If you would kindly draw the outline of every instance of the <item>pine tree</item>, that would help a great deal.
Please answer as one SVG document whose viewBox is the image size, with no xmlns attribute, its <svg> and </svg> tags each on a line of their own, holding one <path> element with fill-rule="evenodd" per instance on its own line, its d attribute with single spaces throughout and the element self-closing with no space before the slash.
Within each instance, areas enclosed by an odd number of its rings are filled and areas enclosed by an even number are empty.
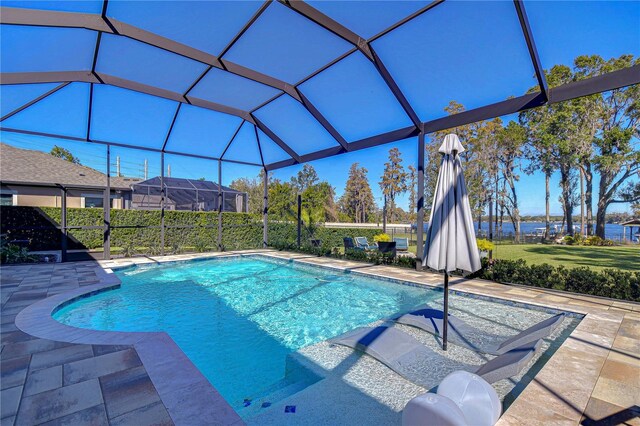
<svg viewBox="0 0 640 426">
<path fill-rule="evenodd" d="M 303 192 L 314 185 L 318 183 L 319 179 L 317 173 L 312 165 L 308 164 L 304 164 L 303 168 L 298 172 L 296 176 L 291 178 L 291 183 L 298 192 Z"/>
<path fill-rule="evenodd" d="M 375 212 L 376 208 L 373 196 L 367 177 L 368 172 L 366 168 L 360 167 L 358 163 L 353 163 L 350 168 L 349 174 L 344 193 L 340 200 L 340 210 L 356 223 L 364 223 L 370 220 Z"/>
<path fill-rule="evenodd" d="M 385 168 L 379 184 L 382 191 L 386 198 L 388 205 L 386 211 L 388 221 L 394 221 L 395 201 L 396 196 L 406 192 L 408 189 L 407 181 L 408 175 L 403 166 L 400 152 L 398 148 L 392 148 L 389 152 L 389 161 L 385 164 Z"/>
<path fill-rule="evenodd" d="M 79 158 L 74 156 L 68 149 L 56 145 L 50 150 L 50 155 L 60 158 L 75 164 L 81 164 Z"/>
<path fill-rule="evenodd" d="M 410 221 L 412 222 L 416 220 L 417 214 L 416 210 L 417 208 L 417 184 L 418 176 L 416 168 L 412 165 L 408 165 L 409 187 L 409 209 L 408 216 Z"/>
</svg>

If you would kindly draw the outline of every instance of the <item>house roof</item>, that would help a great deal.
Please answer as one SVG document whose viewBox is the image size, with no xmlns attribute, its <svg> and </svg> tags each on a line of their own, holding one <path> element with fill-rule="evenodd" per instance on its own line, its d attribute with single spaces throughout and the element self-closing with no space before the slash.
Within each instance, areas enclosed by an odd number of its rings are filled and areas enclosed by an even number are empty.
<svg viewBox="0 0 640 426">
<path fill-rule="evenodd" d="M 41 151 L 18 148 L 4 143 L 0 143 L 0 180 L 4 183 L 56 186 L 56 185 L 101 188 L 106 187 L 106 175 L 92 168 L 70 162 Z M 111 177 L 110 183 L 111 189 L 122 190 L 130 190 L 133 183 L 141 180 L 137 178 L 117 177 Z"/>
<path fill-rule="evenodd" d="M 218 184 L 214 182 L 205 180 L 197 180 L 173 177 L 164 177 L 164 184 L 165 188 L 170 189 L 209 191 L 218 192 Z M 135 187 L 140 187 L 147 186 L 160 188 L 160 177 L 156 176 L 147 180 L 136 182 L 132 185 Z M 229 192 L 238 193 L 240 192 L 224 185 L 223 184 L 222 189 L 223 192 Z"/>
</svg>

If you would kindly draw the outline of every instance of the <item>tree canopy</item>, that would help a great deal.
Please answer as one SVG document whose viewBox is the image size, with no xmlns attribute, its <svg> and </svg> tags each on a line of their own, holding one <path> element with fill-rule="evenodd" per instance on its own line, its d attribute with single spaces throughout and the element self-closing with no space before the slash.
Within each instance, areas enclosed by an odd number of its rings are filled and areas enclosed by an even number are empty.
<svg viewBox="0 0 640 426">
<path fill-rule="evenodd" d="M 396 196 L 405 192 L 409 189 L 407 179 L 409 176 L 402 164 L 401 154 L 398 148 L 391 148 L 389 152 L 388 162 L 385 163 L 384 171 L 379 184 L 386 201 L 389 203 L 385 213 L 389 221 L 393 221 L 395 217 L 395 212 L 396 208 L 395 201 Z"/>
<path fill-rule="evenodd" d="M 373 220 L 376 208 L 373 195 L 367 177 L 368 170 L 363 167 L 359 167 L 359 163 L 353 163 L 350 168 L 347 182 L 344 193 L 340 200 L 340 210 L 347 218 L 352 220 L 356 223 L 365 223 Z"/>
<path fill-rule="evenodd" d="M 80 159 L 72 154 L 68 149 L 56 145 L 50 150 L 50 155 L 60 158 L 75 164 L 81 164 Z"/>
</svg>

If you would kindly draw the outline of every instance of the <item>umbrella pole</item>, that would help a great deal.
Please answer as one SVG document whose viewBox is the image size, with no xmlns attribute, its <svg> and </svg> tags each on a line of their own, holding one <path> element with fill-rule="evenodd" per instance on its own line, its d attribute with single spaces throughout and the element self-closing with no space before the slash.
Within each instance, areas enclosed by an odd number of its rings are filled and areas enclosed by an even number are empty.
<svg viewBox="0 0 640 426">
<path fill-rule="evenodd" d="M 443 330 L 443 350 L 447 351 L 447 343 L 448 321 L 448 303 L 449 281 L 449 276 L 447 271 L 445 271 L 444 280 L 444 306 L 443 313 L 444 311 Z"/>
</svg>

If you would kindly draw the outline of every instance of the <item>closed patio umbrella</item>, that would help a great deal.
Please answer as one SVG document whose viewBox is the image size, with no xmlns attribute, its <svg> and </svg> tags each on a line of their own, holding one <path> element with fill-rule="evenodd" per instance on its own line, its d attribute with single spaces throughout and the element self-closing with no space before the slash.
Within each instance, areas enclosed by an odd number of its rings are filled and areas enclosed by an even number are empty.
<svg viewBox="0 0 640 426">
<path fill-rule="evenodd" d="M 444 288 L 443 349 L 447 348 L 449 272 L 458 269 L 469 272 L 474 272 L 482 268 L 476 242 L 472 216 L 470 207 L 459 154 L 465 150 L 456 134 L 448 134 L 444 140 L 438 151 L 443 155 L 433 199 L 431 214 L 427 231 L 423 261 L 423 265 L 439 271 L 444 271 Z"/>
</svg>

